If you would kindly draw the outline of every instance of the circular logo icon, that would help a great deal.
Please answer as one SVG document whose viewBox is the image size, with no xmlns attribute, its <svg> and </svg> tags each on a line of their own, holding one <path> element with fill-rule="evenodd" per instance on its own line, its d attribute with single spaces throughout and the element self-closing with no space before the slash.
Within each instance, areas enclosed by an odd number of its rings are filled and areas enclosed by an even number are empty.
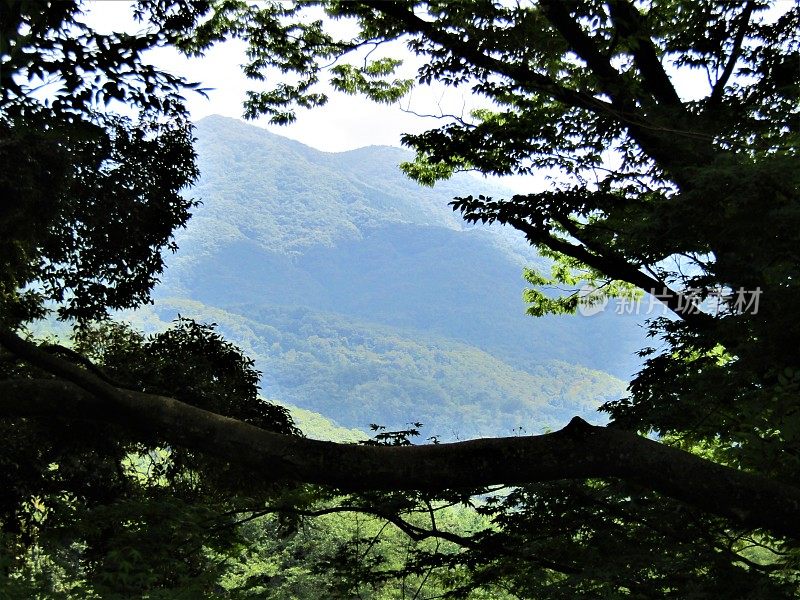
<svg viewBox="0 0 800 600">
<path fill-rule="evenodd" d="M 592 316 L 597 314 L 603 312 L 609 301 L 608 296 L 601 296 L 593 286 L 585 285 L 578 291 L 579 299 L 577 310 L 580 315 L 585 316 Z"/>
</svg>

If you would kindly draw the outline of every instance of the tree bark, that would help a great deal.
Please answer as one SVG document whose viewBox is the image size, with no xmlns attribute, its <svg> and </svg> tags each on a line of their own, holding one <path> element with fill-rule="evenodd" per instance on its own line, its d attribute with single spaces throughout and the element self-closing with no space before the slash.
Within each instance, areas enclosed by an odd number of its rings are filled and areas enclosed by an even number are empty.
<svg viewBox="0 0 800 600">
<path fill-rule="evenodd" d="M 561 431 L 538 436 L 482 439 L 446 444 L 399 447 L 366 446 L 332 443 L 273 433 L 170 398 L 113 388 L 114 397 L 102 397 L 74 383 L 56 378 L 0 381 L 0 415 L 106 420 L 143 432 L 158 434 L 171 443 L 183 445 L 253 469 L 255 476 L 272 480 L 286 480 L 334 486 L 344 491 L 476 488 L 497 484 L 513 485 L 553 480 L 618 477 L 750 527 L 765 528 L 777 534 L 800 538 L 800 489 L 750 473 L 723 466 L 629 432 L 606 427 L 593 426 L 576 417 Z"/>
</svg>

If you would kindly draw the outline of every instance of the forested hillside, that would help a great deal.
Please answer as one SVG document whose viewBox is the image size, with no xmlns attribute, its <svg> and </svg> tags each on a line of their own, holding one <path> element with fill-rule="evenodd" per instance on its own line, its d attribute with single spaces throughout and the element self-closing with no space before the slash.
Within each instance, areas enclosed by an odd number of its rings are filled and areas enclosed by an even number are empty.
<svg viewBox="0 0 800 600">
<path fill-rule="evenodd" d="M 558 427 L 578 413 L 596 421 L 601 417 L 593 412 L 599 402 L 619 398 L 624 391 L 624 384 L 610 375 L 559 361 L 547 361 L 523 370 L 473 346 L 425 333 L 410 334 L 397 328 L 352 320 L 340 315 L 315 312 L 305 308 L 241 307 L 231 312 L 184 300 L 164 299 L 153 308 L 144 308 L 129 318 L 143 330 L 163 330 L 175 314 L 217 324 L 226 339 L 235 341 L 262 371 L 263 394 L 323 414 L 343 426 L 366 429 L 372 422 L 399 429 L 416 420 L 424 424 L 423 435 L 449 439 L 493 435 L 532 434 Z"/>
<path fill-rule="evenodd" d="M 223 331 L 257 358 L 266 394 L 327 415 L 349 427 L 366 427 L 371 420 L 398 427 L 411 420 L 423 421 L 431 435 L 463 437 L 529 431 L 558 426 L 577 413 L 590 417 L 599 403 L 621 396 L 624 384 L 600 371 L 623 377 L 634 371 L 641 334 L 633 319 L 611 314 L 582 319 L 551 317 L 535 319 L 525 314 L 523 268 L 549 268 L 518 232 L 506 228 L 467 225 L 447 206 L 450 199 L 478 185 L 490 192 L 503 192 L 466 174 L 430 189 L 409 180 L 397 166 L 411 155 L 397 148 L 373 147 L 335 154 L 322 152 L 232 119 L 210 116 L 196 126 L 201 179 L 191 193 L 202 201 L 188 225 L 177 237 L 179 252 L 169 259 L 163 282 L 156 290 L 156 309 L 165 318 L 178 313 L 221 323 Z"/>
</svg>

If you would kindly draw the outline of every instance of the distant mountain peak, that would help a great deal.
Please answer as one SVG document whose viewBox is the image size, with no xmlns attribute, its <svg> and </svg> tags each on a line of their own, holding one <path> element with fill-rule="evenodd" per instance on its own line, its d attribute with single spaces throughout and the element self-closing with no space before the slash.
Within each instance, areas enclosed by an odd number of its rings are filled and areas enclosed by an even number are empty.
<svg viewBox="0 0 800 600">
<path fill-rule="evenodd" d="M 343 151 L 325 151 L 287 136 L 282 135 L 251 122 L 244 121 L 237 118 L 214 114 L 203 117 L 196 121 L 195 126 L 199 129 L 212 129 L 217 132 L 221 129 L 231 129 L 237 131 L 246 131 L 254 135 L 262 135 L 266 138 L 286 141 L 289 145 L 298 145 L 308 150 L 325 155 L 342 155 L 354 153 L 361 154 L 386 154 L 396 156 L 401 160 L 406 160 L 413 157 L 413 153 L 406 149 L 389 145 L 370 145 Z"/>
<path fill-rule="evenodd" d="M 432 188 L 422 187 L 401 173 L 397 165 L 413 156 L 407 150 L 388 146 L 371 146 L 338 153 L 322 152 L 302 143 L 234 118 L 211 114 L 197 122 L 196 133 L 201 179 L 192 194 L 203 201 L 187 231 L 178 237 L 182 247 L 190 246 L 195 238 L 219 237 L 223 239 L 248 239 L 266 250 L 295 255 L 315 246 L 330 247 L 342 241 L 361 239 L 368 230 L 394 223 L 462 230 L 465 224 L 448 206 L 455 196 L 491 192 L 488 186 L 466 175 L 455 177 Z"/>
</svg>

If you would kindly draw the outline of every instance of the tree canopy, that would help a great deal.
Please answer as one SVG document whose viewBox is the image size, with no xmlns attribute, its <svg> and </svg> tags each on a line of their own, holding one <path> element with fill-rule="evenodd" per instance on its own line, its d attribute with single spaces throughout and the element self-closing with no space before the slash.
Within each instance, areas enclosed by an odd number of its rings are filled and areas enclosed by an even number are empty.
<svg viewBox="0 0 800 600">
<path fill-rule="evenodd" d="M 582 598 L 793 597 L 797 594 L 800 476 L 798 280 L 800 84 L 800 5 L 777 2 L 541 0 L 529 3 L 328 1 L 263 4 L 139 1 L 137 12 L 153 33 L 98 35 L 82 23 L 76 4 L 11 2 L 2 12 L 1 151 L 5 165 L 0 235 L 0 343 L 5 348 L 1 398 L 10 438 L 24 441 L 23 429 L 57 421 L 109 420 L 114 425 L 104 440 L 160 441 L 210 459 L 203 469 L 217 494 L 240 492 L 243 470 L 264 485 L 263 498 L 294 490 L 273 481 L 323 484 L 351 493 L 345 504 L 386 518 L 411 535 L 446 538 L 460 549 L 445 555 L 421 551 L 409 568 L 459 566 L 470 574 L 452 593 L 465 595 L 493 581 L 519 597 Z M 557 168 L 563 179 L 542 192 L 497 199 L 476 194 L 452 202 L 467 221 L 499 222 L 518 229 L 553 263 L 552 273 L 528 272 L 530 313 L 569 313 L 604 296 L 656 295 L 672 313 L 647 322 L 656 347 L 641 349 L 645 365 L 632 381 L 626 398 L 603 405 L 611 424 L 600 429 L 576 420 L 560 432 L 542 436 L 413 447 L 340 446 L 303 439 L 280 411 L 259 408 L 251 373 L 210 330 L 179 323 L 178 333 L 150 341 L 104 329 L 112 352 L 99 355 L 90 321 L 112 310 L 146 303 L 175 228 L 185 224 L 192 203 L 179 193 L 196 178 L 188 121 L 179 96 L 194 86 L 146 65 L 144 50 L 169 43 L 192 55 L 230 37 L 248 43 L 246 75 L 268 87 L 248 93 L 244 114 L 285 123 L 297 118 L 296 110 L 325 104 L 331 89 L 392 103 L 416 86 L 436 81 L 482 95 L 490 108 L 445 117 L 438 128 L 402 138 L 418 155 L 402 168 L 426 185 L 464 168 L 497 175 Z M 411 526 L 398 515 L 419 503 L 465 501 L 495 484 L 516 486 L 478 505 L 494 526 L 467 537 Z M 18 330 L 50 309 L 78 321 L 75 350 L 25 341 Z M 400 62 L 381 46 L 398 39 L 423 60 L 414 78 L 399 77 Z M 32 489 L 11 486 L 2 526 L 10 531 Z M 40 487 L 49 464 L 63 462 L 72 441 L 70 435 L 31 470 Z M 114 115 L 114 99 L 138 110 L 135 118 Z M 350 20 L 358 33 L 343 38 L 334 20 Z M 563 296 L 545 294 L 541 286 L 567 287 Z M 121 460 L 120 448 L 102 453 L 112 462 Z M 40 84 L 56 86 L 50 95 L 36 95 Z M 239 473 L 233 480 L 217 477 L 227 467 Z M 686 77 L 694 82 L 691 96 L 681 88 Z M 176 452 L 175 465 L 194 468 Z"/>
</svg>

